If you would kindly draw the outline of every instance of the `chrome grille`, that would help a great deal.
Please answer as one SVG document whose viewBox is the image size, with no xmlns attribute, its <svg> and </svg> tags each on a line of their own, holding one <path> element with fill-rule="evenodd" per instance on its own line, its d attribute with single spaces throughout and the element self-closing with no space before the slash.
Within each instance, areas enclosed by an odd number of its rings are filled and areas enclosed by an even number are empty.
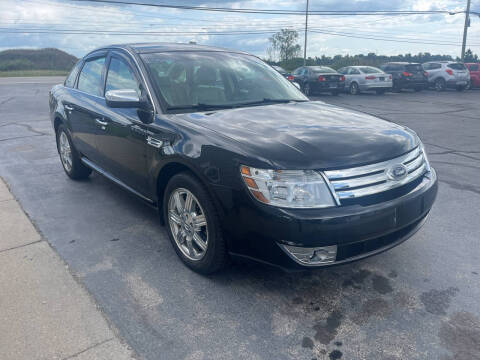
<svg viewBox="0 0 480 360">
<path fill-rule="evenodd" d="M 374 164 L 358 167 L 346 169 L 325 171 L 324 173 L 330 183 L 332 191 L 334 191 L 338 200 L 355 198 L 380 193 L 406 184 L 422 176 L 428 169 L 428 163 L 420 146 L 419 146 L 409 152 L 399 157 L 386 161 Z M 398 180 L 393 180 L 388 176 L 388 172 L 393 166 L 403 164 L 406 168 L 407 172 L 406 176 Z"/>
</svg>

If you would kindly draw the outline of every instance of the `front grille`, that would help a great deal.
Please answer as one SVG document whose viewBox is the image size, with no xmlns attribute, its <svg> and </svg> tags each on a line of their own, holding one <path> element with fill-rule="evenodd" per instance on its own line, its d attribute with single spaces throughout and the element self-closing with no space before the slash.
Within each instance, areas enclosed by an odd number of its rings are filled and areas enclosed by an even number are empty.
<svg viewBox="0 0 480 360">
<path fill-rule="evenodd" d="M 344 200 L 378 194 L 407 184 L 422 176 L 428 169 L 428 164 L 425 159 L 422 149 L 419 146 L 409 152 L 399 157 L 386 161 L 374 164 L 358 167 L 346 169 L 325 171 L 324 173 L 331 185 L 331 187 L 340 203 Z M 393 167 L 400 164 L 404 165 L 406 169 L 406 175 L 398 179 L 392 178 L 389 173 Z"/>
</svg>

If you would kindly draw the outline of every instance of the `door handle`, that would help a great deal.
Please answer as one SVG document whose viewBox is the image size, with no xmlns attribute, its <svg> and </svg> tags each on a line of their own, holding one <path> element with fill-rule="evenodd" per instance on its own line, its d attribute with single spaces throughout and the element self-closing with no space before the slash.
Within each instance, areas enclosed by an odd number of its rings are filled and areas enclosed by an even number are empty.
<svg viewBox="0 0 480 360">
<path fill-rule="evenodd" d="M 64 105 L 64 108 L 68 111 L 73 111 L 74 109 L 72 106 L 68 105 Z"/>
<path fill-rule="evenodd" d="M 106 127 L 108 124 L 108 122 L 103 120 L 102 118 L 96 118 L 95 120 L 96 124 L 101 126 L 102 127 Z"/>
</svg>

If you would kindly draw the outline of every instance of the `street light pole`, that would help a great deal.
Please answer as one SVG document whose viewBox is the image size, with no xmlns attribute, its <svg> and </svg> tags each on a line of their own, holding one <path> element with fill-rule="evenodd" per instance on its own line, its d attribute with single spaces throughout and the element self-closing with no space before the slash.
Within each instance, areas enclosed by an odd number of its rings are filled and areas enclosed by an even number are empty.
<svg viewBox="0 0 480 360">
<path fill-rule="evenodd" d="M 307 43 L 307 38 L 308 20 L 308 16 L 309 0 L 307 0 L 306 4 L 305 21 L 305 27 L 304 46 L 304 58 L 303 65 L 306 66 L 306 61 Z M 471 1 L 469 0 L 468 0 L 469 2 Z"/>
<path fill-rule="evenodd" d="M 467 33 L 470 21 L 469 15 L 470 11 L 470 6 L 471 0 L 467 0 L 467 7 L 465 17 L 465 21 L 463 38 L 462 47 L 461 58 L 462 62 L 464 61 L 465 51 L 466 45 Z"/>
</svg>

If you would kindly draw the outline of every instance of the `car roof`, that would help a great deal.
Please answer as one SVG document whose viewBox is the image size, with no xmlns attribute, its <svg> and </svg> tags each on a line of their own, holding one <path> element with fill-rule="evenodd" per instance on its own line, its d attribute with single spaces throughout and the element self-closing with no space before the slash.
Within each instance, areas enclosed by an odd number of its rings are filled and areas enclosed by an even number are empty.
<svg viewBox="0 0 480 360">
<path fill-rule="evenodd" d="M 217 47 L 187 43 L 178 43 L 158 42 L 153 43 L 138 43 L 116 44 L 111 45 L 102 47 L 94 50 L 89 53 L 90 54 L 98 51 L 112 49 L 122 49 L 139 54 L 150 53 L 163 52 L 186 51 L 192 52 L 199 51 L 225 52 L 229 52 L 247 54 L 246 52 Z"/>
<path fill-rule="evenodd" d="M 390 64 L 401 65 L 416 65 L 421 63 L 411 62 L 388 62 L 384 65 Z"/>
</svg>

